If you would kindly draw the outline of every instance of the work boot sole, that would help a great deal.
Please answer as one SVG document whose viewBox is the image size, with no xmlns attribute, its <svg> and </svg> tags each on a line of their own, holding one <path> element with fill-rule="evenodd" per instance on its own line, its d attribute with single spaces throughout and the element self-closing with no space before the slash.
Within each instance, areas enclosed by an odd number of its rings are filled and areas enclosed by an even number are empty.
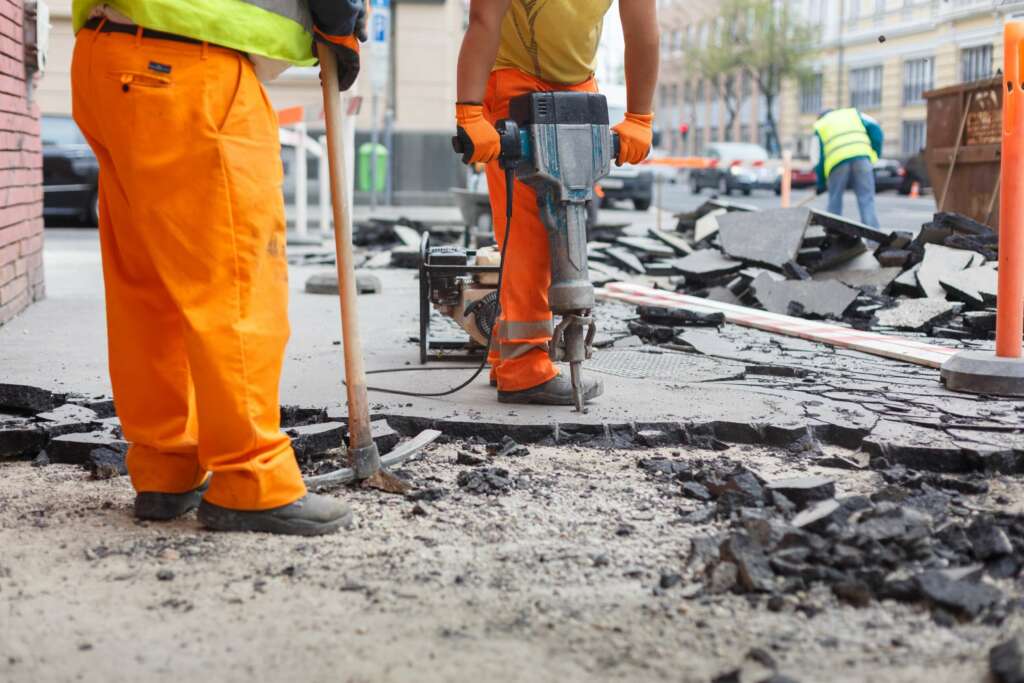
<svg viewBox="0 0 1024 683">
<path fill-rule="evenodd" d="M 203 526 L 213 531 L 238 532 L 258 532 L 282 535 L 315 536 L 333 533 L 343 528 L 350 529 L 353 524 L 353 515 L 351 510 L 347 510 L 343 515 L 328 521 L 316 521 L 298 518 L 284 518 L 274 514 L 274 510 L 256 511 L 242 511 L 221 507 L 204 500 L 199 506 L 197 517 Z"/>
<path fill-rule="evenodd" d="M 575 406 L 575 400 L 571 392 L 567 393 L 552 391 L 546 384 L 530 389 L 513 392 L 498 392 L 498 402 L 509 404 L 526 404 L 560 406 Z M 584 393 L 584 401 L 588 402 L 603 395 L 603 382 L 595 381 Z"/>
<path fill-rule="evenodd" d="M 141 492 L 136 495 L 134 506 L 134 513 L 136 518 L 149 521 L 170 521 L 197 509 L 209 484 L 209 477 L 201 486 L 194 490 L 178 494 L 154 492 Z"/>
</svg>

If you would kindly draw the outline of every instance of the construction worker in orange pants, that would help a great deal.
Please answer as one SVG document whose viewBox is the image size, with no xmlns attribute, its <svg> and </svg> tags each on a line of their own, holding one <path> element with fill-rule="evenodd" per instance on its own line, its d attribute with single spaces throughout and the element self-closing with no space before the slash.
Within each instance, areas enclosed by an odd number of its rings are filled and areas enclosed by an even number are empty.
<svg viewBox="0 0 1024 683">
<path fill-rule="evenodd" d="M 487 174 L 496 239 L 502 246 L 507 235 L 504 173 L 497 162 L 501 147 L 494 123 L 508 115 L 510 98 L 535 91 L 598 91 L 594 73 L 603 20 L 612 0 L 471 0 L 469 24 L 459 56 L 456 123 L 472 143 L 471 163 L 487 163 Z M 553 329 L 547 294 L 551 279 L 547 233 L 541 221 L 535 191 L 517 181 L 515 188 L 511 240 L 505 256 L 500 318 L 491 347 L 492 383 L 496 383 L 499 402 L 574 405 L 571 383 L 551 362 L 548 351 Z M 652 107 L 658 72 L 659 43 L 655 0 L 618 0 L 625 41 L 627 112 L 623 121 L 614 127 L 621 141 L 617 164 L 639 163 L 648 155 L 652 141 Z M 585 380 L 584 396 L 588 401 L 602 394 L 603 387 L 597 380 Z"/>
<path fill-rule="evenodd" d="M 338 53 L 344 88 L 351 86 L 359 67 L 357 34 L 362 30 L 362 0 L 285 0 L 250 2 L 235 0 L 121 0 L 107 3 L 74 0 L 73 16 L 76 39 L 72 68 L 73 113 L 100 162 L 100 235 L 107 308 L 109 364 L 116 409 L 130 447 L 126 463 L 136 492 L 135 514 L 143 519 L 170 520 L 199 507 L 199 519 L 207 528 L 310 535 L 334 531 L 351 523 L 351 510 L 339 500 L 307 493 L 289 439 L 280 429 L 279 384 L 288 336 L 286 238 L 277 118 L 257 74 L 273 76 L 289 64 L 313 65 L 313 33 Z"/>
</svg>

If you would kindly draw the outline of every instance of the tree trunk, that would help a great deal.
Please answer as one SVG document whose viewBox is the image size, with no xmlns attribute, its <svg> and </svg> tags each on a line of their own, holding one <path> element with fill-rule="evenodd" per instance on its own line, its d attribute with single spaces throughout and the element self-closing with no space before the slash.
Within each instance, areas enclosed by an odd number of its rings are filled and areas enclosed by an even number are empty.
<svg viewBox="0 0 1024 683">
<path fill-rule="evenodd" d="M 781 151 L 774 111 L 775 94 L 765 93 L 765 107 L 767 135 L 766 145 L 771 156 L 778 156 Z"/>
</svg>

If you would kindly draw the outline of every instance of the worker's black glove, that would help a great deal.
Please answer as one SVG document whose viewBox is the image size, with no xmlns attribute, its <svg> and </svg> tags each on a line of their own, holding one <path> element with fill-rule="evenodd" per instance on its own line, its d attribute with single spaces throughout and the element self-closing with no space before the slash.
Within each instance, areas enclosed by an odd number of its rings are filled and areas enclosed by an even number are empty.
<svg viewBox="0 0 1024 683">
<path fill-rule="evenodd" d="M 364 0 L 310 0 L 310 9 L 314 23 L 314 36 L 317 41 L 331 47 L 337 58 L 340 90 L 344 91 L 350 88 L 358 76 L 360 69 L 360 42 L 366 42 L 366 10 Z"/>
</svg>

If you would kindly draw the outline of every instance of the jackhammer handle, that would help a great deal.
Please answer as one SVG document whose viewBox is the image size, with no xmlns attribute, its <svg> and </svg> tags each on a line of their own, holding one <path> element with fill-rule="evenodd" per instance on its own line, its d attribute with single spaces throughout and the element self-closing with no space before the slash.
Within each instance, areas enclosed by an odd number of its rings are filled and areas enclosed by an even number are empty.
<svg viewBox="0 0 1024 683">
<path fill-rule="evenodd" d="M 470 162 L 474 153 L 474 146 L 471 138 L 462 127 L 458 127 L 457 134 L 451 138 L 452 146 L 455 153 L 461 155 L 463 163 L 468 165 Z"/>
<path fill-rule="evenodd" d="M 612 157 L 613 161 L 617 161 L 621 148 L 621 143 L 620 138 L 618 133 L 612 131 L 611 135 L 612 149 Z"/>
</svg>

